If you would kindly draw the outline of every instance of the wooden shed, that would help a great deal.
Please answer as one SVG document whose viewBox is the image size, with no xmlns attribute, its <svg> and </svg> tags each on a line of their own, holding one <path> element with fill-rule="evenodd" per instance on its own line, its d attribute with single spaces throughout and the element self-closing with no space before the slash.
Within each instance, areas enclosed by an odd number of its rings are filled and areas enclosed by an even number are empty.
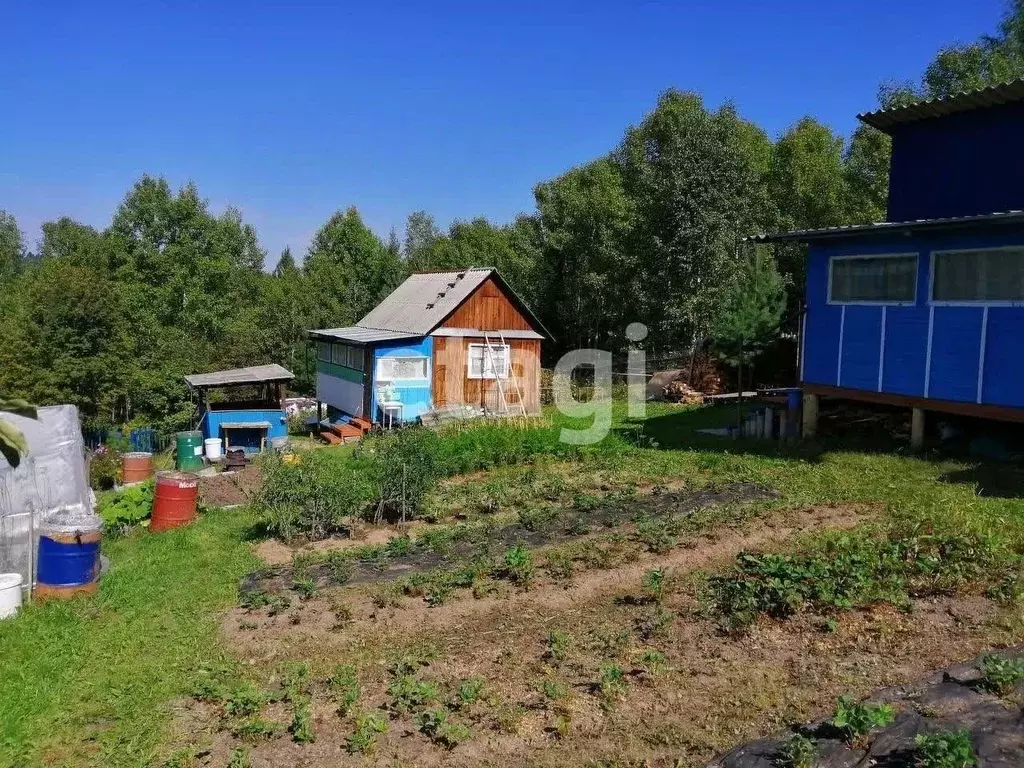
<svg viewBox="0 0 1024 768">
<path fill-rule="evenodd" d="M 551 335 L 495 269 L 473 268 L 464 270 L 413 274 L 353 327 L 310 330 L 308 335 L 317 342 L 317 399 L 328 406 L 328 419 L 345 421 L 353 418 L 387 426 L 417 420 L 431 411 L 463 405 L 484 414 L 539 414 L 541 343 Z"/>
<path fill-rule="evenodd" d="M 1024 356 L 1020 355 L 1024 324 L 1024 177 L 1024 80 L 1012 83 L 860 115 L 860 120 L 893 137 L 888 219 L 879 223 L 758 236 L 754 242 L 801 241 L 809 245 L 800 370 L 805 397 L 805 431 L 813 432 L 818 397 L 825 396 L 913 407 L 914 444 L 922 443 L 926 410 L 1024 423 Z"/>
</svg>

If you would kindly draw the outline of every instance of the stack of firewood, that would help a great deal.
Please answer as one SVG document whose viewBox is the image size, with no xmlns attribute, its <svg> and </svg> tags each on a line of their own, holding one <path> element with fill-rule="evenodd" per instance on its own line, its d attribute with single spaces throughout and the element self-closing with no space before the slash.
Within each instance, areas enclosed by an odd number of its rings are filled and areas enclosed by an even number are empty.
<svg viewBox="0 0 1024 768">
<path fill-rule="evenodd" d="M 705 396 L 700 392 L 693 388 L 683 379 L 677 379 L 670 382 L 664 389 L 664 393 L 666 401 L 688 404 L 702 404 Z"/>
</svg>

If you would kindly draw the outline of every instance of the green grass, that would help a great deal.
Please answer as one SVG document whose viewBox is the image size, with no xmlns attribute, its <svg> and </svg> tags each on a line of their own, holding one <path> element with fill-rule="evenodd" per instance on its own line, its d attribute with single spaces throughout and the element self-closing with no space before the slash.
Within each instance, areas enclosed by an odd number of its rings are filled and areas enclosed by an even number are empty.
<svg viewBox="0 0 1024 768">
<path fill-rule="evenodd" d="M 27 606 L 17 619 L 0 623 L 0 711 L 4 722 L 0 742 L 0 766 L 71 765 L 144 766 L 158 756 L 170 721 L 172 700 L 189 692 L 199 666 L 220 660 L 226 654 L 218 639 L 217 612 L 237 601 L 237 580 L 257 564 L 242 538 L 251 521 L 245 512 L 208 513 L 193 526 L 161 534 L 137 531 L 125 538 L 104 541 L 103 550 L 113 563 L 96 598 Z"/>
</svg>

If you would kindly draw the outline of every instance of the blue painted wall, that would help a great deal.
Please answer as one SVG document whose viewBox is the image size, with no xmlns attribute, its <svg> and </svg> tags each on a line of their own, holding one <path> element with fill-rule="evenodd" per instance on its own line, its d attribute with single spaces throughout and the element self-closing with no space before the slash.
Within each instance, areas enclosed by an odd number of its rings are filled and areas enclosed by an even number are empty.
<svg viewBox="0 0 1024 768">
<path fill-rule="evenodd" d="M 268 409 L 266 410 L 225 410 L 208 412 L 203 420 L 202 429 L 204 438 L 224 437 L 220 425 L 226 422 L 269 422 L 271 426 L 267 432 L 267 439 L 287 436 L 287 420 L 286 413 L 279 409 Z M 254 439 L 252 434 L 240 434 L 237 439 L 240 444 L 244 443 L 246 447 L 258 449 L 259 443 L 258 438 Z"/>
<path fill-rule="evenodd" d="M 890 178 L 889 221 L 897 221 L 970 215 L 1024 209 L 1024 152 L 1021 147 L 1024 134 L 1024 104 L 1019 103 L 930 120 L 923 120 L 897 127 L 892 131 L 893 143 Z"/>
<path fill-rule="evenodd" d="M 981 372 L 982 404 L 1024 407 L 1024 305 L 987 307 L 981 306 L 930 305 L 930 263 L 932 250 L 1004 246 L 1024 243 L 1024 226 L 1011 234 L 877 239 L 812 245 L 808 262 L 804 351 L 802 377 L 803 382 L 895 394 L 965 402 L 977 402 L 983 326 L 985 338 L 984 366 Z M 831 256 L 918 253 L 917 295 L 913 305 L 886 305 L 828 304 L 829 260 Z M 930 373 L 927 377 L 929 322 L 932 326 Z M 883 310 L 885 327 L 884 349 L 882 342 Z"/>
<path fill-rule="evenodd" d="M 403 420 L 407 422 L 415 421 L 432 407 L 431 386 L 433 371 L 433 339 L 428 336 L 417 342 L 405 341 L 394 344 L 377 346 L 374 350 L 374 358 L 371 399 L 371 412 L 373 421 L 382 422 L 382 414 L 378 410 L 378 388 L 386 383 L 377 380 L 377 360 L 386 357 L 424 357 L 428 360 L 427 379 L 415 382 L 407 381 L 394 384 L 399 399 L 403 404 Z"/>
</svg>

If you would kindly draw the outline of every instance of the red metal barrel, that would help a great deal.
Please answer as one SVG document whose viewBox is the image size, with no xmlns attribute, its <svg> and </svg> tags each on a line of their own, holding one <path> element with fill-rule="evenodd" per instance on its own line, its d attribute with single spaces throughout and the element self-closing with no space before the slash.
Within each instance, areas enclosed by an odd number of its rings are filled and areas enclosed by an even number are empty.
<svg viewBox="0 0 1024 768">
<path fill-rule="evenodd" d="M 198 475 L 175 471 L 158 473 L 155 488 L 155 495 L 150 524 L 150 530 L 156 532 L 171 529 L 191 522 L 196 516 L 198 493 Z"/>
<path fill-rule="evenodd" d="M 122 458 L 123 482 L 126 485 L 143 482 L 151 477 L 153 473 L 153 460 L 152 453 L 144 452 L 134 452 L 124 454 Z"/>
</svg>

